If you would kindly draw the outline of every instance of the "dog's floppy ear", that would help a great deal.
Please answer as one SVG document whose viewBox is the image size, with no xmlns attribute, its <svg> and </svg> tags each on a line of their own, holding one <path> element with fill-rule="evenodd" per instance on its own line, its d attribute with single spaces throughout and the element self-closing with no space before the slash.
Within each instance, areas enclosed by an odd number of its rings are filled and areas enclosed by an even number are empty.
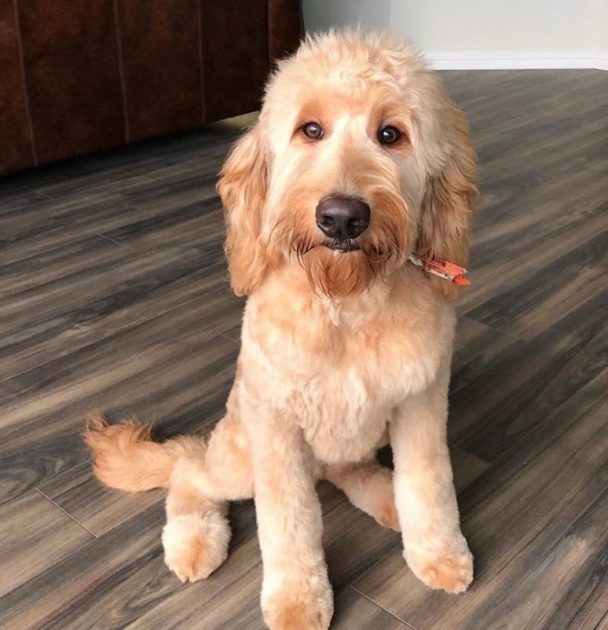
<svg viewBox="0 0 608 630">
<path fill-rule="evenodd" d="M 468 259 L 473 203 L 478 193 L 475 183 L 477 170 L 474 150 L 471 145 L 467 122 L 461 111 L 450 102 L 446 106 L 443 124 L 450 141 L 447 160 L 441 172 L 429 178 L 423 202 L 421 220 L 416 248 L 416 253 L 420 257 L 452 262 L 465 267 Z M 446 280 L 438 278 L 430 278 L 436 288 L 447 297 L 454 298 L 459 295 L 459 287 Z"/>
<path fill-rule="evenodd" d="M 251 292 L 263 278 L 267 265 L 265 249 L 260 242 L 262 216 L 266 200 L 268 173 L 268 163 L 258 124 L 239 140 L 232 150 L 222 169 L 217 187 L 224 207 L 227 235 L 225 249 L 228 257 L 231 285 L 236 295 L 245 295 Z"/>
</svg>

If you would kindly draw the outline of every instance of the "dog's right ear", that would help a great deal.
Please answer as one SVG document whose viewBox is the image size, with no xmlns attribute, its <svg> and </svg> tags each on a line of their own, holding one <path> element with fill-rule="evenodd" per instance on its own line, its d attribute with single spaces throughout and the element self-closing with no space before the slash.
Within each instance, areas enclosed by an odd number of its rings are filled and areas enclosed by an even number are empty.
<svg viewBox="0 0 608 630">
<path fill-rule="evenodd" d="M 217 187 L 224 207 L 227 234 L 225 250 L 228 257 L 231 285 L 237 295 L 248 295 L 263 279 L 268 265 L 264 246 L 260 241 L 262 217 L 266 199 L 268 180 L 268 160 L 258 124 L 238 141 L 232 150 L 222 169 Z"/>
</svg>

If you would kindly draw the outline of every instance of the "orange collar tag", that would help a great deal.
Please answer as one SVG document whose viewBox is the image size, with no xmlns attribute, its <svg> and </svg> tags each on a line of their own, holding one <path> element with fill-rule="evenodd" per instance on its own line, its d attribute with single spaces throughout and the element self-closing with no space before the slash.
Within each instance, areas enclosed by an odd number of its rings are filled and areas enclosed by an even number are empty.
<svg viewBox="0 0 608 630">
<path fill-rule="evenodd" d="M 418 267 L 431 274 L 449 281 L 459 286 L 467 286 L 471 283 L 467 277 L 468 272 L 467 269 L 452 262 L 444 262 L 426 258 L 420 258 L 413 254 L 409 256 L 409 261 Z"/>
</svg>

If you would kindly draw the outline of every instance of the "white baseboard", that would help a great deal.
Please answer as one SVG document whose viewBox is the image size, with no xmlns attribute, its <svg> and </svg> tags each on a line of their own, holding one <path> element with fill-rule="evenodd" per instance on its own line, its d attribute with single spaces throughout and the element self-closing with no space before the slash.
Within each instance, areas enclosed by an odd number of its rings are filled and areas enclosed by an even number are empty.
<svg viewBox="0 0 608 630">
<path fill-rule="evenodd" d="M 486 53 L 466 52 L 425 52 L 424 56 L 432 67 L 439 70 L 460 69 L 557 69 L 590 68 L 608 70 L 608 53 L 600 52 L 595 53 L 591 52 L 568 51 L 551 53 L 540 53 L 490 52 Z"/>
</svg>

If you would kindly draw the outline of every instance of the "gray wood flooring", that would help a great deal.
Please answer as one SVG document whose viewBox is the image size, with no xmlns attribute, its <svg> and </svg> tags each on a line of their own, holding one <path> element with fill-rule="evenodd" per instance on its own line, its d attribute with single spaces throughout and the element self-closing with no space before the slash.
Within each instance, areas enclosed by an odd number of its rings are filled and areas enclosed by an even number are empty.
<svg viewBox="0 0 608 630">
<path fill-rule="evenodd" d="M 221 416 L 237 357 L 241 302 L 230 293 L 222 250 L 223 223 L 214 185 L 218 169 L 239 128 L 224 122 L 195 133 L 143 143 L 120 150 L 0 179 L 0 626 L 8 628 L 157 628 L 254 629 L 263 627 L 258 605 L 261 573 L 252 502 L 232 506 L 234 537 L 228 562 L 208 580 L 184 587 L 164 566 L 159 535 L 163 521 L 162 492 L 128 496 L 101 488 L 93 478 L 80 435 L 85 412 L 98 407 L 115 419 L 132 414 L 154 420 L 160 436 L 199 431 Z M 401 557 L 399 535 L 382 529 L 328 485 L 321 484 L 328 561 L 336 595 L 335 629 L 379 629 L 608 628 L 608 74 L 597 71 L 471 71 L 443 73 L 449 90 L 468 115 L 480 161 L 483 198 L 476 218 L 471 283 L 462 300 L 452 384 L 450 436 L 464 529 L 476 558 L 476 581 L 467 595 L 451 596 L 427 590 L 410 574 Z"/>
</svg>

